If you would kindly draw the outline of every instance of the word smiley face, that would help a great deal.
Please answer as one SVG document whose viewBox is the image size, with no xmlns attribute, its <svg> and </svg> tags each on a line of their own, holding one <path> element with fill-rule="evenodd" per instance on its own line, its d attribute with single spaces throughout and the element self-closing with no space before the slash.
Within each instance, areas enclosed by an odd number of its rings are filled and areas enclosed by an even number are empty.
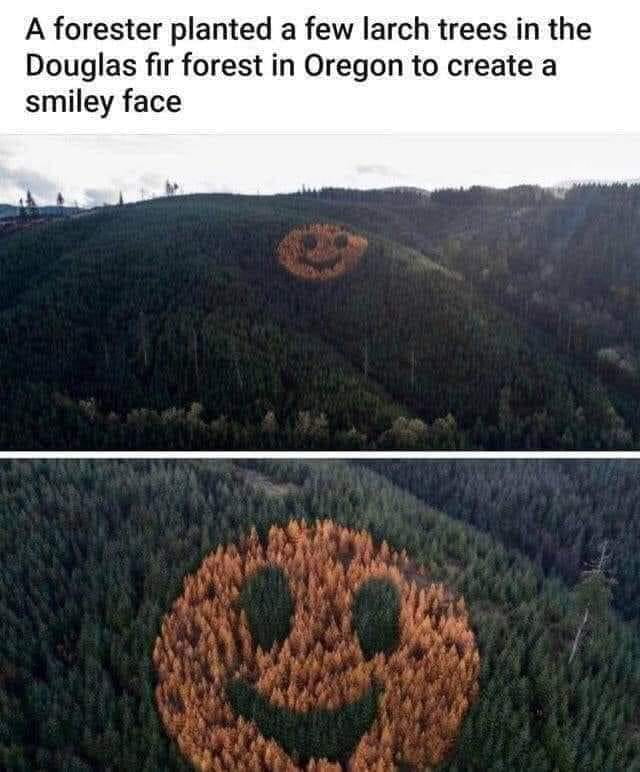
<svg viewBox="0 0 640 772">
<path fill-rule="evenodd" d="M 463 718 L 476 695 L 479 664 L 478 651 L 462 600 L 455 600 L 442 585 L 432 583 L 402 555 L 383 544 L 377 547 L 368 533 L 351 530 L 328 520 L 310 525 L 292 520 L 286 527 L 272 526 L 265 544 L 253 533 L 236 545 L 217 548 L 185 582 L 184 591 L 164 620 L 153 654 L 158 677 L 156 700 L 166 729 L 192 764 L 202 770 L 394 770 L 404 764 L 427 766 L 438 764 L 451 752 Z"/>
<path fill-rule="evenodd" d="M 353 234 L 339 226 L 327 224 L 310 224 L 290 231 L 279 244 L 277 250 L 278 259 L 281 265 L 294 275 L 303 279 L 318 281 L 324 281 L 338 277 L 351 270 L 356 264 L 367 248 L 368 242 L 365 237 Z"/>
</svg>

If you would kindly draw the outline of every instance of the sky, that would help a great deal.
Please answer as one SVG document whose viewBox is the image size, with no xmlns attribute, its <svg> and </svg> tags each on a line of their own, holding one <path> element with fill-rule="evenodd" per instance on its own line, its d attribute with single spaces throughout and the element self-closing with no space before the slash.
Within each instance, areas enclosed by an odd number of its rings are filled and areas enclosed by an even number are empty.
<svg viewBox="0 0 640 772">
<path fill-rule="evenodd" d="M 338 186 L 364 188 L 414 186 L 429 189 L 483 185 L 502 187 L 526 183 L 552 186 L 568 182 L 589 180 L 621 181 L 640 180 L 640 135 L 447 135 L 130 135 L 0 135 L 0 203 L 15 203 L 29 188 L 40 206 L 54 202 L 59 190 L 67 202 L 90 206 L 116 202 L 121 191 L 126 202 L 163 194 L 166 179 L 179 183 L 181 193 L 224 192 L 263 194 L 294 191 L 306 187 Z"/>
</svg>

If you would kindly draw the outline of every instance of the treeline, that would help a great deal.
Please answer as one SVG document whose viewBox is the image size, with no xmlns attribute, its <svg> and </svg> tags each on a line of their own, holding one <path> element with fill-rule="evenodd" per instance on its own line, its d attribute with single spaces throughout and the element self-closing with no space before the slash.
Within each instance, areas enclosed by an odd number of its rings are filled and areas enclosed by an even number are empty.
<svg viewBox="0 0 640 772">
<path fill-rule="evenodd" d="M 407 448 L 428 449 L 455 448 L 625 448 L 635 445 L 639 424 L 627 395 L 604 389 L 597 375 L 553 351 L 541 337 L 487 300 L 457 274 L 413 250 L 382 238 L 370 238 L 368 249 L 350 274 L 319 286 L 289 276 L 276 261 L 277 243 L 295 224 L 338 221 L 340 212 L 353 216 L 356 228 L 399 216 L 407 207 L 363 207 L 301 196 L 262 198 L 222 196 L 172 197 L 98 213 L 6 239 L 0 245 L 0 361 L 5 397 L 0 426 L 0 445 L 7 448 L 82 447 L 173 447 L 177 435 L 188 437 L 191 425 L 174 430 L 195 403 L 208 429 L 197 433 L 202 448 Z"/>
<path fill-rule="evenodd" d="M 554 194 L 543 188 L 533 185 L 521 185 L 503 189 L 499 189 L 482 186 L 474 186 L 456 189 L 452 188 L 438 189 L 431 194 L 431 200 L 437 204 L 459 206 L 486 205 L 519 206 L 553 202 L 555 198 Z"/>
<path fill-rule="evenodd" d="M 443 510 L 450 516 L 472 524 L 506 545 L 520 550 L 541 567 L 545 574 L 558 577 L 572 586 L 597 557 L 604 542 L 608 543 L 614 605 L 625 619 L 640 621 L 640 467 L 632 461 L 575 462 L 577 461 L 474 461 L 417 463 L 372 462 L 371 466 L 430 505 Z"/>
<path fill-rule="evenodd" d="M 157 681 L 151 655 L 162 619 L 182 591 L 183 581 L 219 543 L 235 542 L 254 525 L 263 539 L 272 523 L 329 518 L 348 527 L 368 530 L 378 543 L 384 539 L 425 568 L 427 576 L 464 596 L 480 652 L 481 671 L 478 698 L 465 720 L 452 757 L 441 767 L 447 771 L 524 769 L 598 772 L 640 769 L 640 747 L 636 729 L 640 690 L 640 641 L 610 613 L 593 617 L 570 665 L 570 648 L 584 611 L 581 601 L 559 582 L 546 580 L 539 568 L 472 527 L 438 513 L 370 471 L 341 464 L 257 464 L 251 468 L 228 463 L 31 461 L 2 464 L 0 471 L 0 613 L 3 622 L 0 655 L 0 768 L 11 770 L 189 769 L 159 722 L 154 692 Z"/>
<path fill-rule="evenodd" d="M 126 448 L 142 450 L 148 448 L 165 447 L 177 450 L 210 449 L 282 449 L 318 450 L 327 449 L 355 450 L 404 448 L 437 450 L 464 449 L 468 440 L 451 415 L 429 424 L 417 418 L 395 417 L 399 411 L 369 399 L 369 395 L 356 384 L 351 396 L 355 399 L 362 396 L 361 409 L 369 405 L 373 411 L 367 419 L 376 427 L 372 436 L 353 427 L 349 430 L 332 429 L 326 414 L 319 403 L 316 413 L 304 409 L 292 414 L 285 424 L 281 424 L 273 411 L 269 410 L 257 423 L 231 419 L 224 415 L 211 418 L 206 416 L 201 403 L 193 403 L 186 408 L 168 408 L 164 410 L 134 409 L 125 415 L 103 411 L 94 398 L 75 401 L 56 392 L 52 397 L 46 388 L 22 390 L 17 386 L 6 394 L 15 395 L 17 404 L 29 404 L 18 441 L 14 432 L 0 431 L 0 444 L 7 447 L 21 446 L 35 448 L 64 448 L 68 449 L 99 448 L 107 450 Z"/>
<path fill-rule="evenodd" d="M 374 189 L 324 187 L 317 189 L 310 189 L 303 187 L 296 195 L 346 202 L 369 202 L 379 204 L 415 203 L 423 199 L 427 201 L 431 194 L 427 191 L 411 187 L 397 187 Z"/>
</svg>

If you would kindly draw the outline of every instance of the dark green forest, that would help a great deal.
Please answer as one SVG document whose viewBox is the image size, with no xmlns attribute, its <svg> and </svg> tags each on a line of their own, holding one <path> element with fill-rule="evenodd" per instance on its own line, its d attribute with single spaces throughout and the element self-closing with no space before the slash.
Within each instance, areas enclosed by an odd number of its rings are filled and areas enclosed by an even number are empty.
<svg viewBox="0 0 640 772">
<path fill-rule="evenodd" d="M 338 190 L 270 197 L 213 195 L 179 196 L 77 214 L 0 238 L 0 368 L 3 400 L 0 415 L 0 447 L 15 449 L 624 449 L 640 445 L 639 385 L 636 370 L 638 259 L 638 188 L 575 188 L 562 198 L 537 188 L 422 192 L 399 190 L 365 192 Z M 313 221 L 341 224 L 367 236 L 369 247 L 352 272 L 329 282 L 308 282 L 288 274 L 276 261 L 277 244 L 291 228 Z"/>
<path fill-rule="evenodd" d="M 160 621 L 182 589 L 182 581 L 217 544 L 234 542 L 254 524 L 262 536 L 271 524 L 302 518 L 329 518 L 347 526 L 368 530 L 377 539 L 403 550 L 435 580 L 442 581 L 465 598 L 480 652 L 481 669 L 479 695 L 464 721 L 453 756 L 441 768 L 449 772 L 527 769 L 600 772 L 640 769 L 640 640 L 635 622 L 623 622 L 615 606 L 632 613 L 622 602 L 595 604 L 595 595 L 583 592 L 586 580 L 563 575 L 554 557 L 531 560 L 514 543 L 513 531 L 537 531 L 542 539 L 563 549 L 568 536 L 556 527 L 564 511 L 571 522 L 582 508 L 595 541 L 607 533 L 607 507 L 625 499 L 606 498 L 592 512 L 588 505 L 597 488 L 597 473 L 589 480 L 581 464 L 531 464 L 524 473 L 512 468 L 500 483 L 494 475 L 494 494 L 476 493 L 488 519 L 499 509 L 494 500 L 514 495 L 510 533 L 505 515 L 492 534 L 478 514 L 469 515 L 483 530 L 466 521 L 451 501 L 472 501 L 471 487 L 481 488 L 481 471 L 424 463 L 424 501 L 365 466 L 342 463 L 122 462 L 3 462 L 0 475 L 0 767 L 9 770 L 186 770 L 187 766 L 164 731 L 155 708 L 152 652 Z M 428 506 L 428 479 L 446 480 L 447 515 Z M 638 495 L 629 472 L 592 461 L 604 480 L 626 481 L 630 499 Z M 556 492 L 560 500 L 573 485 L 574 497 L 546 509 L 539 501 Z M 592 612 L 573 657 L 570 652 L 586 608 Z M 413 463 L 406 482 L 414 489 L 419 476 Z M 628 534 L 629 552 L 638 546 L 637 535 Z M 627 557 L 613 551 L 616 567 Z"/>
<path fill-rule="evenodd" d="M 622 617 L 640 621 L 640 469 L 637 464 L 620 461 L 584 462 L 530 461 L 505 460 L 500 462 L 484 461 L 435 462 L 427 464 L 416 462 L 371 462 L 371 467 L 433 506 L 486 532 L 508 546 L 522 551 L 548 574 L 555 575 L 572 585 L 578 580 L 581 572 L 598 556 L 602 543 L 606 541 L 610 555 L 613 601 Z"/>
</svg>

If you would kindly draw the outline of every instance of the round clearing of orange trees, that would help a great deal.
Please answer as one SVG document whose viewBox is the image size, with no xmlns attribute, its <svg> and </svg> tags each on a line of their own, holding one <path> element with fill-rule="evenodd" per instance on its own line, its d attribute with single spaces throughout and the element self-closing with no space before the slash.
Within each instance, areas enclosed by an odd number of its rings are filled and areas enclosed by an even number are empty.
<svg viewBox="0 0 640 772">
<path fill-rule="evenodd" d="M 352 530 L 327 519 L 309 524 L 294 519 L 285 525 L 272 525 L 262 542 L 254 530 L 236 543 L 217 547 L 184 582 L 184 589 L 163 621 L 153 657 L 158 677 L 156 697 L 162 721 L 185 757 L 199 770 L 319 770 L 390 771 L 406 765 L 434 766 L 451 754 L 464 716 L 478 691 L 479 653 L 462 598 L 455 599 L 444 585 L 434 583 L 402 553 L 375 542 L 367 531 Z"/>
<path fill-rule="evenodd" d="M 278 244 L 277 255 L 279 262 L 292 274 L 303 279 L 318 281 L 324 281 L 338 277 L 353 269 L 368 247 L 368 240 L 363 236 L 354 234 L 339 225 L 314 223 L 292 229 Z"/>
</svg>

